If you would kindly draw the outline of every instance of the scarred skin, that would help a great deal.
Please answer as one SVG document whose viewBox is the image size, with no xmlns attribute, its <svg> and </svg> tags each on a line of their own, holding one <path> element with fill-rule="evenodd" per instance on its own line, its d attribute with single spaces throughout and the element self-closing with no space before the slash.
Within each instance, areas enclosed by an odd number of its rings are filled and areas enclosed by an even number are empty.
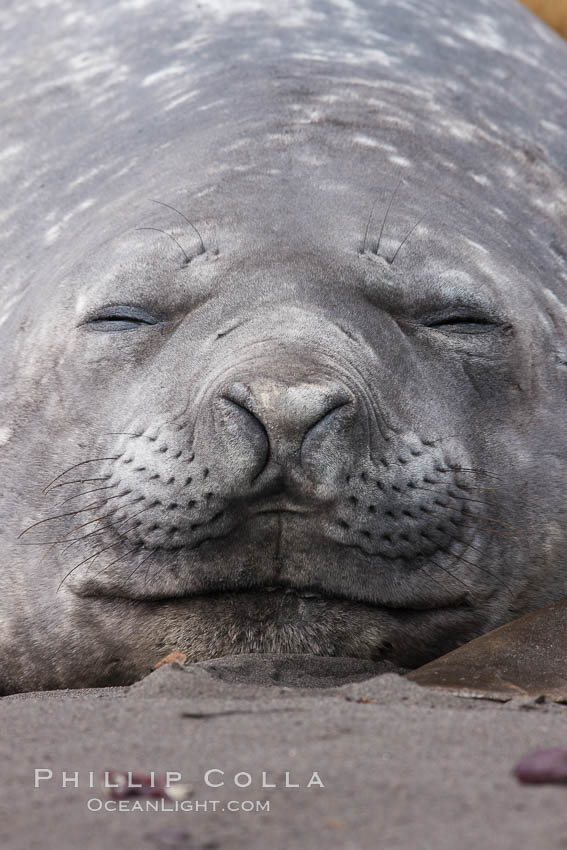
<svg viewBox="0 0 567 850">
<path fill-rule="evenodd" d="M 0 158 L 3 187 L 3 289 L 0 334 L 1 361 L 1 692 L 129 683 L 175 648 L 193 661 L 240 652 L 306 653 L 390 660 L 404 667 L 418 665 L 520 614 L 565 596 L 567 417 L 567 150 L 564 96 L 567 46 L 511 0 L 461 2 L 291 2 L 284 7 L 250 3 L 111 2 L 5 4 L 2 61 L 12 81 L 0 104 L 8 144 Z"/>
</svg>

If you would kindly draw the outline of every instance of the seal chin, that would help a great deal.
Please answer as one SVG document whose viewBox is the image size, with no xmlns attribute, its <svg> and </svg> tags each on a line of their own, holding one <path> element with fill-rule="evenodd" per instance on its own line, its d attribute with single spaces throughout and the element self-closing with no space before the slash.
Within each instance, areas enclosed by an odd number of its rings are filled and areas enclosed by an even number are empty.
<svg viewBox="0 0 567 850">
<path fill-rule="evenodd" d="M 349 657 L 378 661 L 386 660 L 405 668 L 419 665 L 457 644 L 456 636 L 477 632 L 476 615 L 464 595 L 429 607 L 422 606 L 393 608 L 325 595 L 318 590 L 273 585 L 249 590 L 220 592 L 159 600 L 144 600 L 121 597 L 88 599 L 95 606 L 108 604 L 124 606 L 124 615 L 158 617 L 165 624 L 162 645 L 181 650 L 191 663 L 228 655 L 248 653 L 296 654 Z"/>
</svg>

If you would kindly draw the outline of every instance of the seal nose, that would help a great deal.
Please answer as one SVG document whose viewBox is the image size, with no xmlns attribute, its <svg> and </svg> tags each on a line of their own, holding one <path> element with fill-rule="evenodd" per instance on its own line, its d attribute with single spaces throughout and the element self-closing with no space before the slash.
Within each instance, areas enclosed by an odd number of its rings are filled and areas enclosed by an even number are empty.
<svg viewBox="0 0 567 850">
<path fill-rule="evenodd" d="M 283 467 L 292 463 L 306 466 L 314 452 L 318 451 L 322 442 L 338 431 L 342 431 L 352 417 L 353 399 L 343 388 L 335 384 L 306 381 L 294 384 L 266 379 L 252 382 L 237 382 L 223 392 L 221 398 L 224 408 L 225 424 L 227 415 L 231 421 L 232 439 L 237 439 L 250 458 L 251 449 L 254 457 L 254 478 L 258 476 L 270 461 Z"/>
</svg>

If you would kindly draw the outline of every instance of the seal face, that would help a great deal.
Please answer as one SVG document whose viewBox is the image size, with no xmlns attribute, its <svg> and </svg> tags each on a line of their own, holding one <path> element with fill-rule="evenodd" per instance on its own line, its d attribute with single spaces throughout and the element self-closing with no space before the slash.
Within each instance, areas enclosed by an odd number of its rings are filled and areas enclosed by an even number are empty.
<svg viewBox="0 0 567 850">
<path fill-rule="evenodd" d="M 21 199 L 18 166 L 13 173 L 15 229 L 24 215 L 42 236 L 35 257 L 28 236 L 11 234 L 2 332 L 4 443 L 2 618 L 5 691 L 131 682 L 174 648 L 195 661 L 230 653 L 266 652 L 353 656 L 414 666 L 566 593 L 565 546 L 566 240 L 565 135 L 557 130 L 567 49 L 523 10 L 501 0 L 489 16 L 481 2 L 442 14 L 438 0 L 409 4 L 402 21 L 396 4 L 371 2 L 342 7 L 293 2 L 279 16 L 255 4 L 205 5 L 196 21 L 188 11 L 174 35 L 150 2 L 126 13 L 109 4 L 100 20 L 50 21 L 51 52 L 17 78 L 15 90 L 44 119 L 48 150 L 24 118 L 17 127 L 14 158 L 28 169 L 28 199 Z M 18 69 L 37 48 L 39 33 L 24 36 L 13 61 Z M 151 32 L 156 46 L 139 56 L 140 33 Z M 16 30 L 22 23 L 16 7 L 8 13 Z"/>
</svg>

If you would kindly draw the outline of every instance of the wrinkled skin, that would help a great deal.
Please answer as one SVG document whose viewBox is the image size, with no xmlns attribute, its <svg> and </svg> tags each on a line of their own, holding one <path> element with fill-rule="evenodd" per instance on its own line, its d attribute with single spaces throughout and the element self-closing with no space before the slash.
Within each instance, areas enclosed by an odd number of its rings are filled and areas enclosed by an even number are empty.
<svg viewBox="0 0 567 850">
<path fill-rule="evenodd" d="M 376 0 L 345 6 L 296 0 L 279 13 L 244 2 L 182 11 L 174 3 L 114 4 L 92 1 L 67 18 L 64 3 L 14 5 L 3 13 L 14 35 L 3 46 L 15 83 L 1 108 L 15 141 L 8 182 L 2 336 L 2 607 L 3 691 L 131 683 L 174 647 L 195 660 L 244 651 L 356 656 L 416 666 L 487 630 L 567 594 L 565 539 L 566 416 L 567 144 L 560 125 L 567 47 L 512 2 L 456 4 L 420 0 L 404 10 Z M 38 32 L 25 28 L 33 11 Z"/>
</svg>

